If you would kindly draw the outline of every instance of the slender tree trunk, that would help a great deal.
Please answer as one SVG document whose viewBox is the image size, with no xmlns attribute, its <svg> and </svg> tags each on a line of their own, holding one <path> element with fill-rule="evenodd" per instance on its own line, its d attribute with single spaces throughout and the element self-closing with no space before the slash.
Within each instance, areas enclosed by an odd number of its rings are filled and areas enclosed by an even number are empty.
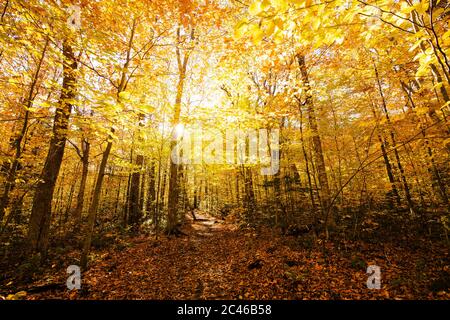
<svg viewBox="0 0 450 320">
<path fill-rule="evenodd" d="M 395 200 L 397 205 L 399 206 L 401 205 L 401 201 L 398 190 L 396 185 L 395 178 L 393 171 L 392 166 L 389 159 L 388 154 L 386 150 L 386 144 L 380 132 L 377 129 L 377 136 L 380 143 L 380 146 L 386 169 L 389 181 L 391 186 L 392 192 L 392 194 Z M 375 120 L 377 120 L 377 116 L 376 111 L 373 105 L 372 106 L 372 112 L 374 116 Z M 393 199 L 388 199 L 391 200 Z"/>
<path fill-rule="evenodd" d="M 247 212 L 247 216 L 251 222 L 252 221 L 253 221 L 256 205 L 255 196 L 253 186 L 253 178 L 252 171 L 250 167 L 245 167 L 243 168 L 244 174 L 244 179 L 245 197 L 244 202 L 246 206 Z"/>
<path fill-rule="evenodd" d="M 299 54 L 296 57 L 299 65 L 302 78 L 306 93 L 306 99 L 305 103 L 307 108 L 309 124 L 312 135 L 312 140 L 314 152 L 315 163 L 317 170 L 320 187 L 320 193 L 321 197 L 322 209 L 325 214 L 325 219 L 326 227 L 331 224 L 334 224 L 334 217 L 328 207 L 329 206 L 330 192 L 322 147 L 321 137 L 319 133 L 316 116 L 316 112 L 314 107 L 308 75 L 304 56 Z"/>
<path fill-rule="evenodd" d="M 102 162 L 101 162 L 104 166 L 100 165 L 96 182 L 92 201 L 89 212 L 88 225 L 89 223 L 89 230 L 90 230 L 86 237 L 84 251 L 87 251 L 86 255 L 83 251 L 82 260 L 85 259 L 84 263 L 87 263 L 87 255 L 90 249 L 90 245 L 95 219 L 95 215 L 99 205 L 100 195 L 101 195 L 102 185 L 106 167 L 112 146 L 113 140 L 112 136 L 115 131 L 114 127 L 111 127 L 106 149 L 103 153 Z M 121 75 L 120 82 L 117 89 L 117 98 L 116 98 L 119 103 L 121 102 L 121 93 L 126 90 L 129 78 L 128 71 L 129 66 L 132 58 L 131 54 L 137 23 L 136 25 L 137 20 L 133 18 L 130 37 L 128 42 L 128 46 L 126 54 L 126 58 L 123 66 Z M 92 221 L 92 228 L 91 225 L 91 219 Z M 90 216 L 94 215 L 94 217 Z"/>
<path fill-rule="evenodd" d="M 235 190 L 236 202 L 239 207 L 240 204 L 240 193 L 239 180 L 239 176 L 238 172 L 236 172 L 235 179 Z"/>
<path fill-rule="evenodd" d="M 142 162 L 142 167 L 143 171 L 140 175 L 140 184 L 139 203 L 139 209 L 141 213 L 141 220 L 146 214 L 145 202 L 146 188 L 146 177 L 144 168 L 145 166 L 145 157 Z"/>
<path fill-rule="evenodd" d="M 431 173 L 432 178 L 436 183 L 438 187 L 440 196 L 443 202 L 443 204 L 449 207 L 449 200 L 447 194 L 446 188 L 440 173 L 436 165 L 434 158 L 433 153 L 429 140 L 426 135 L 424 119 L 419 116 L 420 125 L 423 136 L 425 140 L 425 146 L 428 157 L 430 162 L 429 166 L 429 170 Z M 405 94 L 407 100 L 410 104 L 412 110 L 415 109 L 415 105 L 414 100 L 411 93 L 408 89 L 406 85 L 403 81 L 400 81 L 401 86 Z"/>
<path fill-rule="evenodd" d="M 73 195 L 75 191 L 76 183 L 78 179 L 78 177 L 76 174 L 75 176 L 69 190 L 69 193 L 67 202 L 64 217 L 64 221 L 63 219 L 64 224 L 67 223 L 69 215 L 69 214 L 71 210 L 73 199 Z M 77 164 L 76 169 L 77 172 L 79 168 L 79 164 Z"/>
<path fill-rule="evenodd" d="M 53 200 L 55 200 L 56 204 L 52 207 L 54 214 L 55 218 L 59 217 L 59 225 L 61 225 L 62 213 L 60 209 L 62 202 L 64 192 L 65 172 L 63 172 L 60 177 L 58 181 L 58 187 L 56 191 L 56 195 Z"/>
<path fill-rule="evenodd" d="M 273 178 L 274 193 L 275 199 L 274 197 L 274 202 L 279 205 L 278 208 L 275 208 L 275 223 L 280 225 L 282 234 L 284 234 L 287 228 L 286 209 L 285 203 L 283 200 L 281 187 L 282 183 L 282 174 L 280 167 L 276 173 Z M 285 118 L 284 117 L 279 121 L 280 135 L 281 142 L 280 140 L 279 155 L 279 161 L 281 164 L 281 160 L 284 156 L 284 151 L 282 147 L 283 145 L 283 134 L 284 124 Z M 280 219 L 280 211 L 282 214 L 282 219 Z"/>
<path fill-rule="evenodd" d="M 160 157 L 158 161 L 158 179 L 156 183 L 156 187 L 155 205 L 154 212 L 153 221 L 156 237 L 157 238 L 158 238 L 159 226 L 159 214 L 161 209 L 164 205 L 164 199 L 162 187 L 162 177 L 163 171 L 161 157 Z M 164 175 L 165 177 L 165 172 Z M 162 197 L 162 201 L 161 200 Z"/>
<path fill-rule="evenodd" d="M 408 206 L 411 212 L 415 211 L 414 210 L 414 204 L 411 195 L 409 185 L 407 181 L 403 166 L 400 159 L 397 147 L 395 136 L 387 107 L 386 100 L 382 88 L 377 67 L 374 61 L 374 68 L 377 84 L 378 90 L 382 101 L 382 105 L 386 120 L 389 127 L 390 136 L 392 141 L 392 146 L 394 149 L 394 153 L 401 178 L 405 193 Z"/>
<path fill-rule="evenodd" d="M 166 192 L 168 173 L 166 167 L 163 172 L 161 189 L 160 200 L 160 205 L 159 212 L 160 212 L 164 209 L 166 201 Z"/>
<path fill-rule="evenodd" d="M 142 185 L 143 175 L 141 174 L 144 164 L 144 157 L 139 151 L 139 146 L 142 141 L 141 136 L 141 130 L 140 130 L 143 125 L 144 115 L 140 114 L 139 117 L 138 143 L 136 160 L 135 163 L 136 168 L 133 171 L 131 176 L 130 193 L 130 207 L 128 219 L 128 223 L 134 227 L 132 228 L 136 231 L 142 218 L 143 214 L 142 206 L 143 198 L 141 192 L 143 192 L 144 188 L 140 191 L 141 183 Z"/>
<path fill-rule="evenodd" d="M 80 184 L 78 193 L 77 198 L 77 204 L 76 208 L 74 212 L 74 218 L 77 225 L 79 225 L 81 221 L 84 204 L 84 198 L 89 167 L 89 162 L 90 144 L 87 139 L 83 139 L 82 142 L 82 172 Z"/>
<path fill-rule="evenodd" d="M 198 208 L 198 189 L 197 180 L 197 176 L 194 171 L 194 178 L 193 176 L 194 181 L 193 192 L 193 211 L 197 210 Z M 229 186 L 231 186 L 231 180 L 229 180 Z M 195 213 L 194 216 L 195 218 Z"/>
<path fill-rule="evenodd" d="M 334 124 L 334 138 L 336 149 L 338 161 L 338 173 L 337 182 L 341 191 L 340 202 L 341 206 L 344 202 L 345 196 L 344 191 L 342 179 L 342 162 L 341 151 L 338 140 L 337 136 L 337 132 L 339 128 L 337 117 L 335 110 L 333 106 L 333 101 L 331 101 L 331 96 L 330 98 L 331 110 L 332 112 Z"/>
<path fill-rule="evenodd" d="M 317 217 L 315 213 L 316 206 L 314 196 L 312 183 L 310 170 L 309 165 L 309 161 L 306 150 L 305 145 L 303 133 L 303 115 L 301 107 L 299 107 L 300 115 L 300 136 L 302 148 L 302 151 L 305 163 L 306 171 L 308 182 L 309 193 L 311 204 L 312 210 L 314 213 L 314 222 L 317 222 Z"/>
<path fill-rule="evenodd" d="M 148 175 L 148 190 L 147 197 L 146 210 L 149 215 L 154 213 L 156 196 L 156 190 L 155 185 L 156 187 L 155 170 L 155 165 L 153 161 L 150 161 L 150 163 Z"/>
<path fill-rule="evenodd" d="M 122 222 L 123 220 L 121 216 L 117 214 L 119 213 L 118 212 L 120 197 L 122 182 L 122 177 L 123 176 L 119 175 L 119 183 L 118 183 L 116 196 L 114 208 L 114 214 L 117 218 L 118 220 Z"/>
<path fill-rule="evenodd" d="M 8 165 L 7 175 L 3 193 L 0 199 L 0 225 L 2 221 L 10 200 L 9 196 L 14 187 L 15 183 L 17 170 L 19 169 L 21 156 L 23 151 L 22 144 L 27 130 L 30 112 L 28 110 L 32 107 L 34 100 L 34 95 L 40 72 L 47 48 L 48 48 L 49 39 L 47 36 L 45 44 L 34 75 L 31 84 L 26 100 L 26 109 L 24 113 L 24 120 L 21 129 L 13 139 L 12 146 L 15 150 L 15 153 L 11 165 Z"/>
<path fill-rule="evenodd" d="M 86 237 L 84 241 L 82 253 L 80 261 L 81 267 L 86 270 L 87 266 L 88 260 L 94 227 L 95 223 L 95 219 L 99 204 L 100 200 L 100 196 L 107 163 L 111 151 L 112 145 L 112 137 L 110 136 L 108 141 L 107 146 L 102 156 L 101 165 L 100 163 L 97 179 L 95 185 L 92 202 L 89 209 L 88 218 L 88 223 L 87 228 Z M 114 133 L 113 128 L 111 133 Z"/>
</svg>

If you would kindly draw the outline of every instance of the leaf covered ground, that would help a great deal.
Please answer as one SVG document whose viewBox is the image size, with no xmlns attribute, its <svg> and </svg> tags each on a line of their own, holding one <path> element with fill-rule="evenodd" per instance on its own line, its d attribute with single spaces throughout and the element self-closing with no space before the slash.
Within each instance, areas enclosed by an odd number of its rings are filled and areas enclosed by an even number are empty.
<svg viewBox="0 0 450 320">
<path fill-rule="evenodd" d="M 424 240 L 413 243 L 385 243 L 371 244 L 360 241 L 326 241 L 280 236 L 268 230 L 239 229 L 231 223 L 200 215 L 197 220 L 183 226 L 183 236 L 170 238 L 162 236 L 157 240 L 152 236 L 131 237 L 125 245 L 95 252 L 90 269 L 82 274 L 82 290 L 69 292 L 62 286 L 38 291 L 32 288 L 42 288 L 48 282 L 65 284 L 67 276 L 65 268 L 55 268 L 39 280 L 29 284 L 23 290 L 28 292 L 25 299 L 325 299 L 450 299 L 448 287 L 449 263 L 448 251 L 445 246 L 433 244 Z M 381 289 L 367 289 L 367 265 L 378 265 L 381 269 Z M 9 293 L 0 289 L 0 295 Z"/>
</svg>

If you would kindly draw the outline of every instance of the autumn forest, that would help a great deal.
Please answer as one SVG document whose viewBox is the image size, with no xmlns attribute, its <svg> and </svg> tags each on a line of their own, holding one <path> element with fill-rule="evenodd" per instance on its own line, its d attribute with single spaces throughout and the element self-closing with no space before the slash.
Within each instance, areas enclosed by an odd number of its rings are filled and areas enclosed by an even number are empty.
<svg viewBox="0 0 450 320">
<path fill-rule="evenodd" d="M 4 0 L 0 1 L 0 237 L 0 300 L 84 299 L 267 300 L 407 299 L 450 300 L 449 232 L 450 228 L 450 0 Z"/>
</svg>

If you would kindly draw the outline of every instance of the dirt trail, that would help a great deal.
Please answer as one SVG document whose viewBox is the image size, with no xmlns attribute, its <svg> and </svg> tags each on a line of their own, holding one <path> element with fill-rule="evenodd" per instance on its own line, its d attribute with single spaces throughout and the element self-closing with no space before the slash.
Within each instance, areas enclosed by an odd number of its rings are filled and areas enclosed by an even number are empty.
<svg viewBox="0 0 450 320">
<path fill-rule="evenodd" d="M 234 272 L 237 263 L 236 259 L 239 255 L 239 247 L 231 243 L 235 238 L 235 230 L 232 226 L 207 215 L 197 213 L 195 222 L 191 218 L 182 231 L 187 235 L 169 240 L 149 241 L 145 239 L 136 241 L 134 246 L 116 257 L 109 255 L 102 257 L 102 261 L 93 265 L 85 275 L 85 280 L 89 288 L 89 297 L 113 299 L 122 298 L 169 299 L 213 299 L 230 298 L 229 285 L 236 276 Z M 128 287 L 132 282 L 138 285 Z M 233 298 L 238 298 L 238 291 Z"/>
</svg>

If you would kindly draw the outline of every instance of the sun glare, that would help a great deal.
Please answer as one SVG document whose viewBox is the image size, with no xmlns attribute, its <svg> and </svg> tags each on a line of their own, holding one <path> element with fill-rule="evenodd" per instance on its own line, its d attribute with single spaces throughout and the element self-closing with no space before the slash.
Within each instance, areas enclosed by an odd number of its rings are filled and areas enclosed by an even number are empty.
<svg viewBox="0 0 450 320">
<path fill-rule="evenodd" d="M 177 138 L 183 135 L 184 131 L 184 129 L 185 129 L 183 124 L 180 123 L 175 126 L 175 134 Z"/>
</svg>

